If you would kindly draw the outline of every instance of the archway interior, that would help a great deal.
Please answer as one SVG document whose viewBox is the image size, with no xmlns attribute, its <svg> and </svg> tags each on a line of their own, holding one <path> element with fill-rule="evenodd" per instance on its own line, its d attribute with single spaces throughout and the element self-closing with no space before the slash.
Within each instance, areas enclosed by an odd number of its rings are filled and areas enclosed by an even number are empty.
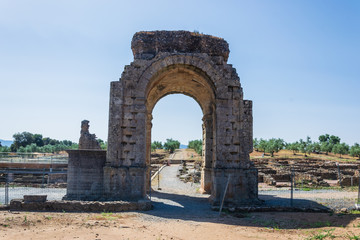
<svg viewBox="0 0 360 240">
<path fill-rule="evenodd" d="M 153 110 L 157 102 L 162 98 L 170 94 L 179 93 L 192 97 L 199 105 L 202 111 L 203 117 L 202 116 L 203 154 L 202 161 L 203 171 L 206 167 L 207 173 L 202 172 L 202 185 L 205 173 L 209 179 L 210 174 L 209 170 L 212 164 L 212 159 L 215 159 L 214 142 L 216 132 L 214 131 L 215 117 L 215 94 L 214 87 L 208 77 L 200 70 L 192 66 L 184 65 L 172 65 L 167 67 L 155 74 L 150 81 L 146 89 L 146 108 L 147 112 L 146 127 L 146 164 L 150 167 L 151 151 L 151 130 L 152 128 Z M 209 186 L 202 186 L 202 190 L 205 188 L 209 189 Z M 212 182 L 208 180 L 205 181 L 209 184 Z M 149 172 L 147 177 L 150 177 Z"/>
</svg>

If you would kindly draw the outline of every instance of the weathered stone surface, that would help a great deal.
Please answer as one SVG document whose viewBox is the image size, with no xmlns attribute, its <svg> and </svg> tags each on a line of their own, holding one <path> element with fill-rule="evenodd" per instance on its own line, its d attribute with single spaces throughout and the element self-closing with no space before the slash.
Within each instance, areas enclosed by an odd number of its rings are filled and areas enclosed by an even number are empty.
<svg viewBox="0 0 360 240">
<path fill-rule="evenodd" d="M 227 41 L 216 37 L 183 31 L 156 31 L 154 32 L 140 32 L 135 34 L 132 41 L 132 48 L 134 55 L 134 62 L 124 68 L 120 81 L 111 83 L 108 147 L 106 165 L 104 169 L 104 198 L 113 200 L 128 199 L 144 199 L 148 187 L 149 177 L 152 111 L 157 102 L 163 97 L 169 94 L 178 93 L 187 95 L 195 99 L 200 106 L 204 115 L 203 120 L 203 149 L 202 192 L 211 193 L 211 202 L 218 205 L 225 186 L 224 182 L 230 174 L 231 176 L 225 203 L 234 206 L 258 202 L 257 185 L 257 173 L 250 161 L 249 154 L 252 150 L 252 101 L 243 100 L 243 94 L 238 75 L 232 65 L 226 63 L 229 52 Z"/>
<path fill-rule="evenodd" d="M 105 166 L 106 158 L 106 151 L 102 150 L 67 150 L 69 155 L 67 177 L 67 193 L 64 199 L 71 200 L 97 200 L 102 199 L 103 195 L 103 167 Z"/>
<path fill-rule="evenodd" d="M 80 134 L 81 134 L 79 141 L 79 149 L 83 150 L 88 149 L 101 149 L 101 148 L 97 140 L 96 139 L 96 135 L 94 134 L 90 134 L 89 131 L 89 121 L 87 120 L 83 120 L 81 123 L 81 130 Z"/>
<path fill-rule="evenodd" d="M 153 31 L 151 32 L 139 32 L 134 35 L 132 40 L 131 45 L 135 59 L 146 59 L 146 60 L 154 58 L 159 52 L 178 53 L 204 53 L 210 56 L 222 56 L 226 63 L 229 53 L 228 43 L 224 40 L 220 38 L 208 35 L 185 31 Z"/>
</svg>

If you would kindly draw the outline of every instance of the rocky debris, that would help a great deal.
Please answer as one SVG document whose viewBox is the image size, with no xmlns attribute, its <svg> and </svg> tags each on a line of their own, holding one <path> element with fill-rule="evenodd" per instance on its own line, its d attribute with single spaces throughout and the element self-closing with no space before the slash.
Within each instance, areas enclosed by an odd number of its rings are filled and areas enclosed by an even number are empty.
<svg viewBox="0 0 360 240">
<path fill-rule="evenodd" d="M 179 170 L 178 176 L 180 180 L 186 183 L 189 182 L 196 183 L 200 183 L 201 178 L 201 174 L 200 170 L 201 169 L 196 167 L 196 164 L 187 166 L 186 162 L 184 161 L 181 168 Z"/>
<path fill-rule="evenodd" d="M 94 134 L 90 134 L 89 131 L 89 121 L 87 120 L 83 120 L 81 123 L 81 130 L 80 134 L 81 134 L 79 141 L 79 149 L 82 150 L 96 149 L 99 150 L 101 149 L 99 142 L 96 139 L 96 135 Z"/>
<path fill-rule="evenodd" d="M 318 159 L 292 159 L 277 158 L 273 159 L 252 159 L 258 171 L 258 182 L 262 182 L 272 186 L 281 187 L 288 187 L 291 180 L 291 168 L 294 172 L 295 185 L 299 184 L 303 186 L 313 186 L 326 187 L 330 186 L 327 180 L 337 180 L 339 179 L 337 163 Z M 341 186 L 357 186 L 359 182 L 359 173 L 360 163 L 340 163 L 339 167 L 341 174 Z"/>
<path fill-rule="evenodd" d="M 56 201 L 34 202 L 27 202 L 22 199 L 13 199 L 10 203 L 10 209 L 20 211 L 44 211 L 67 212 L 112 212 L 131 211 L 135 211 L 139 210 L 142 211 L 151 210 L 152 206 L 150 201 L 146 200 L 136 201 L 138 202 L 118 201 L 109 202 L 89 201 Z"/>
</svg>

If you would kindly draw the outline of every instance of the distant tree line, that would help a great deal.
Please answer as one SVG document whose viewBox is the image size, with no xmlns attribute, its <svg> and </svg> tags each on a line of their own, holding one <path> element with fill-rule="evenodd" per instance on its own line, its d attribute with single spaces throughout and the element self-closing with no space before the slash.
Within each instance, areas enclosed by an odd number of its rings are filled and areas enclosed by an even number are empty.
<svg viewBox="0 0 360 240">
<path fill-rule="evenodd" d="M 170 139 L 166 139 L 166 141 L 163 145 L 160 141 L 155 141 L 151 143 L 151 151 L 155 151 L 157 149 L 164 149 L 170 152 L 171 153 L 173 153 L 176 148 L 177 150 L 180 146 L 180 142 L 177 140 L 175 140 L 171 138 Z"/>
<path fill-rule="evenodd" d="M 306 157 L 307 154 L 316 153 L 325 153 L 326 155 L 329 153 L 339 154 L 340 157 L 345 154 L 349 154 L 354 157 L 358 157 L 360 160 L 360 146 L 357 142 L 351 147 L 345 143 L 341 141 L 340 137 L 327 134 L 319 136 L 319 142 L 314 141 L 314 143 L 309 136 L 305 140 L 301 139 L 298 141 L 291 143 L 287 143 L 281 139 L 277 139 L 273 138 L 268 140 L 255 138 L 253 141 L 253 145 L 255 150 L 260 152 L 269 153 L 273 156 L 275 152 L 279 152 L 280 150 L 285 149 L 292 151 L 294 155 L 299 152 L 304 153 Z"/>
<path fill-rule="evenodd" d="M 0 146 L 0 152 L 22 152 L 20 153 L 37 152 L 46 153 L 62 151 L 68 149 L 77 149 L 79 145 L 69 140 L 63 140 L 61 141 L 47 137 L 44 137 L 40 134 L 34 134 L 27 132 L 23 132 L 21 133 L 17 133 L 13 135 L 13 143 L 10 147 L 4 146 Z"/>
</svg>

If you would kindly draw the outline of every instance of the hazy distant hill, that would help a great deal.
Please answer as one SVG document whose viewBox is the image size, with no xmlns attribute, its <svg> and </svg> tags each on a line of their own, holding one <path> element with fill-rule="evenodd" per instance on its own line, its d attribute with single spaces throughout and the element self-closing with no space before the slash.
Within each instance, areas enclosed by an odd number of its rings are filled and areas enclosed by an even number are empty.
<svg viewBox="0 0 360 240">
<path fill-rule="evenodd" d="M 4 140 L 0 139 L 0 140 L 2 146 L 6 146 L 10 147 L 13 142 L 13 141 L 8 140 Z"/>
<path fill-rule="evenodd" d="M 186 145 L 180 144 L 180 149 L 185 149 L 189 146 Z"/>
</svg>

